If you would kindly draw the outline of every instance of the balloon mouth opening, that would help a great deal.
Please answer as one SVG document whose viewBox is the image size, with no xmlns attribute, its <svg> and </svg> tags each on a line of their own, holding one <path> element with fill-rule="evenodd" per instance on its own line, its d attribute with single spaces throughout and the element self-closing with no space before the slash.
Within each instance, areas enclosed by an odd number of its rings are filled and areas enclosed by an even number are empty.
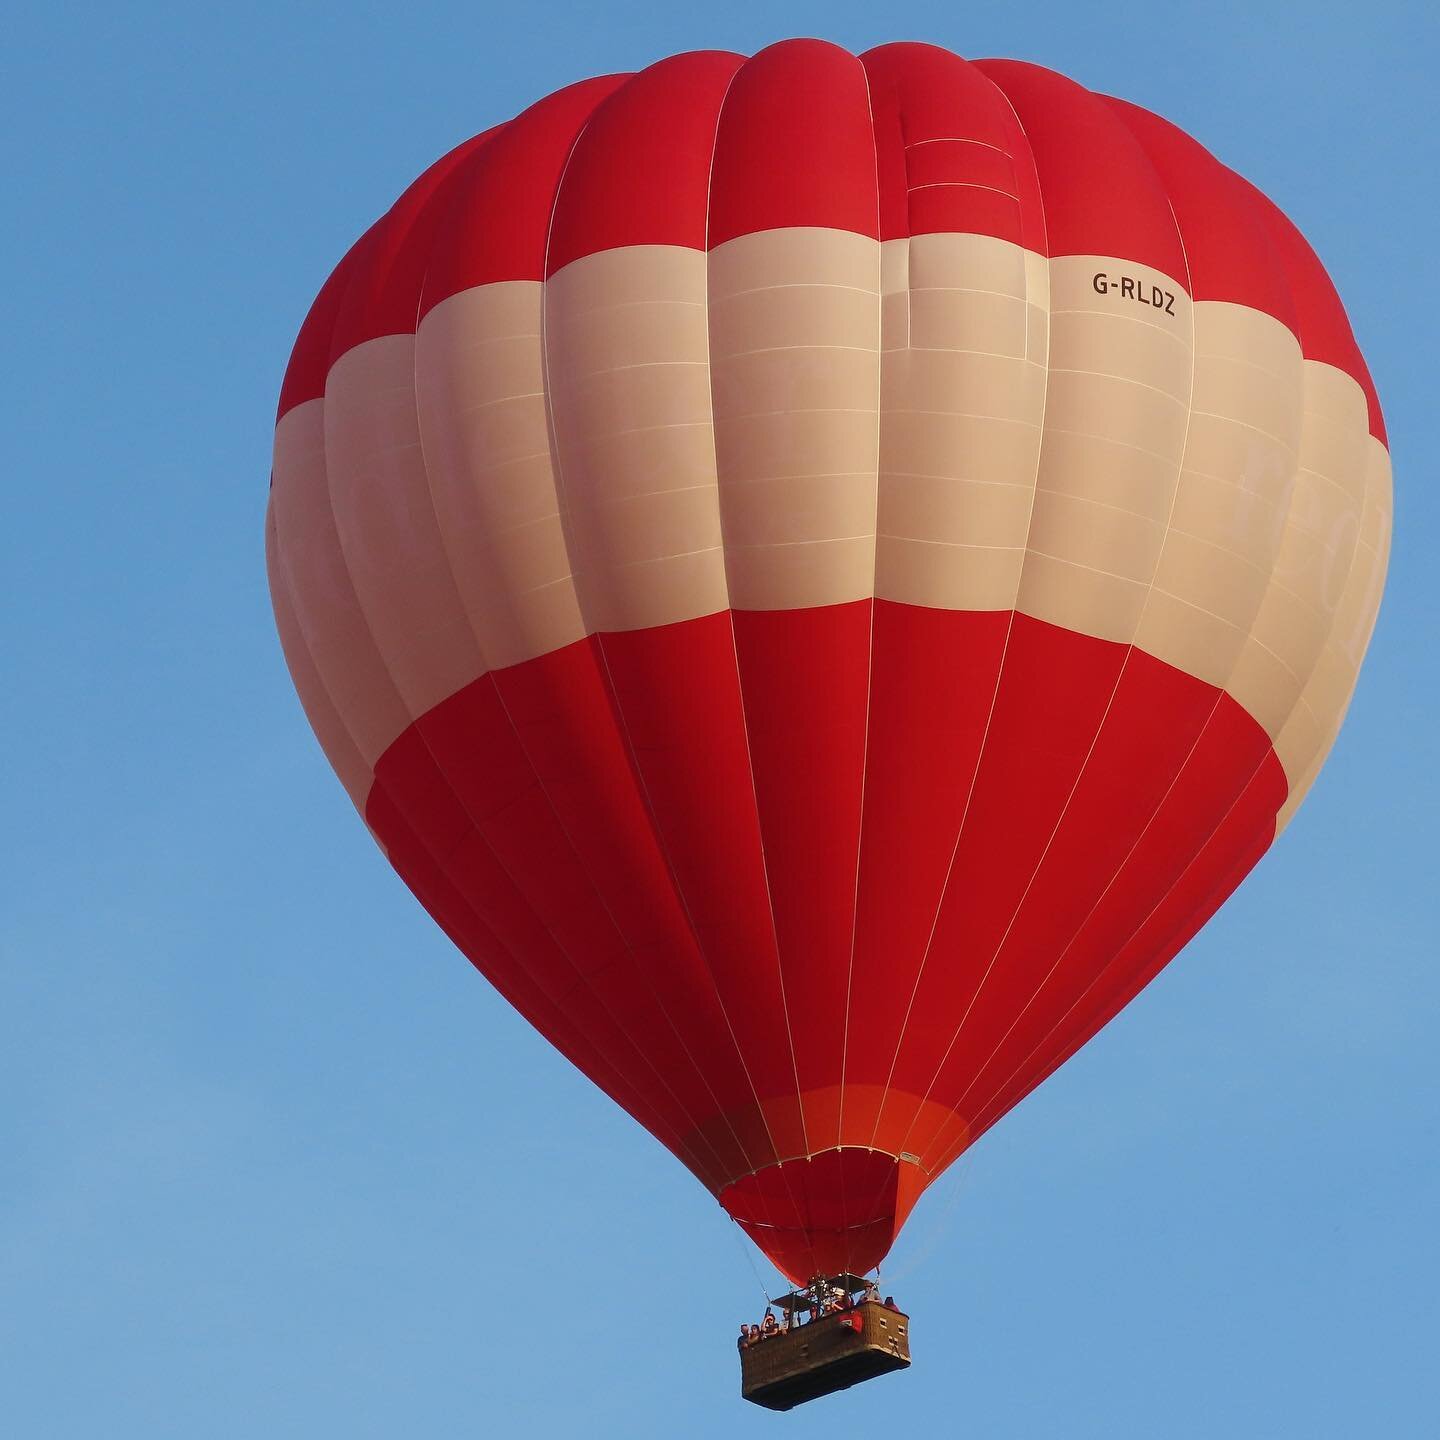
<svg viewBox="0 0 1440 1440">
<path fill-rule="evenodd" d="M 930 1179 L 912 1160 L 876 1150 L 845 1147 L 768 1165 L 735 1181 L 719 1193 L 720 1203 L 750 1238 L 792 1284 L 804 1285 L 815 1277 L 848 1273 L 862 1275 L 876 1269 L 890 1250 L 913 1205 Z"/>
</svg>

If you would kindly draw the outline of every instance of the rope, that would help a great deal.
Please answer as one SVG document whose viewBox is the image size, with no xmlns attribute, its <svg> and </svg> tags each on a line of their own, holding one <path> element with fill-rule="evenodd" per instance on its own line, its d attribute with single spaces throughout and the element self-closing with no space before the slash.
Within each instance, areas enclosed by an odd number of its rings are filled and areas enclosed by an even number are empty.
<svg viewBox="0 0 1440 1440">
<path fill-rule="evenodd" d="M 766 1303 L 766 1309 L 770 1308 L 773 1302 L 762 1276 L 755 1263 L 751 1245 L 741 1232 L 738 1222 L 730 1217 L 731 1232 L 740 1247 L 757 1285 Z"/>
<path fill-rule="evenodd" d="M 967 1151 L 948 1172 L 947 1192 L 942 1206 L 908 1258 L 903 1258 L 898 1268 L 890 1277 L 891 1284 L 915 1272 L 924 1261 L 928 1260 L 949 1227 L 970 1174 L 970 1157 Z M 880 1273 L 877 1265 L 877 1282 Z"/>
</svg>

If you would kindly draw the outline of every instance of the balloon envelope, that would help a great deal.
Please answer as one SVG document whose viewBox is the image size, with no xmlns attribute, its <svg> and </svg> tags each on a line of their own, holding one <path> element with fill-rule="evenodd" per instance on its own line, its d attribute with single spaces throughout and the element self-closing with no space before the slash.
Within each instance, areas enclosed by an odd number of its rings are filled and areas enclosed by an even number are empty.
<svg viewBox="0 0 1440 1440">
<path fill-rule="evenodd" d="M 1124 1006 L 1194 934 L 1265 852 L 1313 780 L 1338 730 L 1376 614 L 1389 544 L 1390 471 L 1377 397 L 1332 286 L 1304 239 L 1267 199 L 1164 120 L 1036 67 L 905 43 L 856 57 L 820 41 L 788 41 L 753 56 L 696 52 L 562 90 L 441 159 L 357 242 L 321 291 L 300 333 L 281 396 L 266 540 L 277 623 L 298 692 L 327 755 L 392 865 L 455 943 L 529 1021 L 689 1167 L 791 1280 L 875 1266 L 926 1185 Z"/>
</svg>

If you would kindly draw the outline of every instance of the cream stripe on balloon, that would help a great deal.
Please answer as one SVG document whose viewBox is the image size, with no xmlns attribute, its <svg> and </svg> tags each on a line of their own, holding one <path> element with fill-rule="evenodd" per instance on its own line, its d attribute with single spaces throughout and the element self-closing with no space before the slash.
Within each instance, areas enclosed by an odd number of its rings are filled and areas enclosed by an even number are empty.
<svg viewBox="0 0 1440 1440">
<path fill-rule="evenodd" d="M 708 256 L 709 344 L 716 461 L 725 544 L 725 565 L 731 604 L 739 610 L 794 609 L 870 598 L 874 588 L 879 346 L 878 241 L 846 231 L 797 228 L 743 236 L 714 248 Z"/>
<path fill-rule="evenodd" d="M 325 400 L 316 398 L 289 410 L 278 423 L 274 443 L 272 506 L 278 544 L 295 618 L 313 661 L 314 668 L 365 764 L 373 770 L 381 755 L 414 719 L 398 692 L 361 611 L 341 545 L 331 502 L 325 446 Z"/>
<path fill-rule="evenodd" d="M 1298 342 L 1279 322 L 1258 311 L 1216 302 L 1195 304 L 1195 404 L 1171 520 L 1136 639 L 1139 648 L 1217 687 L 1224 687 L 1243 649 L 1268 586 L 1290 503 L 1302 415 L 1303 369 Z M 1264 357 L 1270 385 L 1250 398 L 1246 416 L 1231 416 L 1223 405 L 1237 358 L 1252 354 Z"/>
<path fill-rule="evenodd" d="M 415 352 L 415 380 L 419 427 L 430 489 L 444 545 L 462 605 L 489 669 L 501 669 L 576 642 L 586 633 L 568 553 L 552 461 L 545 397 L 541 336 L 543 289 L 539 282 L 515 281 L 476 287 L 453 296 L 428 312 L 418 331 Z"/>
<path fill-rule="evenodd" d="M 1295 708 L 1330 633 L 1357 545 L 1369 446 L 1368 413 L 1362 389 L 1351 377 L 1319 361 L 1304 361 L 1304 409 L 1294 482 L 1269 582 L 1244 647 L 1224 687 L 1274 738 L 1278 738 Z M 1287 766 L 1287 776 L 1292 782 L 1300 777 Z"/>
<path fill-rule="evenodd" d="M 945 609 L 1009 610 L 1015 602 L 1034 491 L 1044 402 L 1048 275 L 1042 261 L 1013 245 L 981 235 L 928 235 L 886 242 L 884 314 L 885 371 L 875 594 L 881 598 Z"/>
<path fill-rule="evenodd" d="M 1377 536 L 1389 522 L 1388 464 L 1354 379 L 1320 362 L 1302 362 L 1291 332 L 1263 312 L 1223 302 L 1190 303 L 1168 277 L 1104 257 L 1065 257 L 1049 264 L 1010 243 L 973 235 L 928 235 L 879 245 L 861 235 L 793 229 L 743 237 L 706 256 L 680 247 L 634 246 L 578 260 L 547 282 L 497 282 L 454 295 L 429 312 L 417 338 L 390 335 L 355 348 L 333 367 L 327 396 L 291 409 L 276 427 L 274 508 L 283 549 L 295 555 L 294 622 L 364 764 L 371 766 L 410 721 L 486 671 L 526 661 L 597 631 L 645 628 L 736 609 L 802 608 L 870 597 L 966 611 L 1011 608 L 1085 634 L 1126 642 L 1228 691 L 1278 740 L 1293 785 L 1331 743 L 1357 666 L 1329 656 L 1331 627 L 1368 636 L 1383 567 Z M 1186 346 L 1194 323 L 1194 411 L 1180 484 L 1175 488 Z M 1114 293 L 1122 272 L 1144 293 L 1174 293 L 1173 313 Z M 562 505 L 548 447 L 546 383 L 568 486 Z M 877 451 L 875 397 L 879 346 L 885 346 L 883 449 Z M 380 655 L 344 597 L 349 573 Z M 549 378 L 541 362 L 541 307 L 552 341 Z"/>
<path fill-rule="evenodd" d="M 1387 449 L 1373 436 L 1369 438 L 1365 501 L 1353 563 L 1335 614 L 1331 632 L 1302 695 L 1299 707 L 1277 739 L 1277 750 L 1291 777 L 1290 794 L 1278 817 L 1277 828 L 1284 828 L 1306 795 L 1336 739 L 1355 687 L 1358 673 L 1377 618 L 1389 552 L 1392 498 L 1391 464 Z"/>
<path fill-rule="evenodd" d="M 706 259 L 702 252 L 670 245 L 609 250 L 574 261 L 547 280 L 545 306 L 546 381 L 570 543 L 587 625 L 594 632 L 636 630 L 717 613 L 728 606 L 714 458 L 706 336 Z"/>
<path fill-rule="evenodd" d="M 392 334 L 360 344 L 335 361 L 327 377 L 324 413 L 326 468 L 337 531 L 359 605 L 381 657 L 411 717 L 420 717 L 470 683 L 487 668 L 458 592 L 431 497 L 418 421 L 415 381 L 416 336 Z"/>
</svg>

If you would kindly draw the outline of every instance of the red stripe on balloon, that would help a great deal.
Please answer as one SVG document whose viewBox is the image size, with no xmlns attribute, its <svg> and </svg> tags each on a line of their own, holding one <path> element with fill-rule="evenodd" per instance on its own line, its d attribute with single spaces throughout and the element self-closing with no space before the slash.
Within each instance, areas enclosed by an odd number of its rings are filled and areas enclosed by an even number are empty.
<svg viewBox="0 0 1440 1440">
<path fill-rule="evenodd" d="M 406 880 L 429 895 L 448 884 L 474 914 L 441 917 L 477 965 L 511 987 L 518 966 L 570 1030 L 538 1021 L 557 1045 L 582 1032 L 662 1139 L 716 1188 L 757 1167 L 771 1178 L 734 1192 L 772 1211 L 751 1217 L 756 1238 L 789 1270 L 806 1250 L 873 1263 L 894 1234 L 890 1172 L 846 1165 L 830 1173 L 774 1162 L 832 1149 L 842 1133 L 831 1095 L 811 1096 L 802 1126 L 795 1089 L 832 1091 L 845 1061 L 845 1144 L 865 1154 L 854 1128 L 867 1120 L 880 1151 L 915 1151 L 931 1170 L 1038 1083 L 1149 978 L 1238 879 L 1285 795 L 1284 777 L 1262 731 L 1228 696 L 1150 657 L 1016 615 L 995 715 L 988 713 L 1009 616 L 931 611 L 879 601 L 858 897 L 853 894 L 855 775 L 863 710 L 865 604 L 739 616 L 724 615 L 581 643 L 482 680 L 425 717 L 383 756 L 368 817 Z M 850 904 L 856 904 L 849 1044 L 843 1012 Z M 926 1091 L 958 1120 L 915 1123 Z M 877 1116 L 868 1092 L 890 1081 L 891 1100 Z M 905 1008 L 924 961 L 914 1009 Z"/>
</svg>

